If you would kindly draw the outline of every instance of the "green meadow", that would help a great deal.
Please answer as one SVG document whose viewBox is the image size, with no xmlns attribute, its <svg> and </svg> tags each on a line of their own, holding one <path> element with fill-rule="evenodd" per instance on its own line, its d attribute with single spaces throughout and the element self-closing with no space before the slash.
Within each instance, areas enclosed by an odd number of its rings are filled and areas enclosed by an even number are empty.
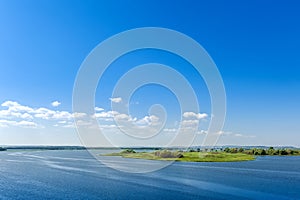
<svg viewBox="0 0 300 200">
<path fill-rule="evenodd" d="M 175 151 L 163 150 L 151 152 L 136 152 L 132 150 L 125 150 L 118 153 L 105 154 L 107 155 L 105 156 L 121 156 L 125 158 L 145 159 L 152 160 L 178 161 L 187 162 L 226 162 L 245 161 L 254 160 L 256 156 L 242 153 L 238 153 L 216 152 L 185 152 Z"/>
</svg>

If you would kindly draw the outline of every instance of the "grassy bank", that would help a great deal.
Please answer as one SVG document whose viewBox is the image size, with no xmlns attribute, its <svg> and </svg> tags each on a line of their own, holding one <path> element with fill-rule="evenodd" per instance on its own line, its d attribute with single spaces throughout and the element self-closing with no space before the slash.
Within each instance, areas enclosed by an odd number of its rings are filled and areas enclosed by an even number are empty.
<svg viewBox="0 0 300 200">
<path fill-rule="evenodd" d="M 215 152 L 185 152 L 173 151 L 163 150 L 151 152 L 136 152 L 132 150 L 125 150 L 118 153 L 105 154 L 107 155 L 105 156 L 121 156 L 125 158 L 147 159 L 152 160 L 161 160 L 172 161 L 195 162 L 228 162 L 245 161 L 254 160 L 255 156 L 242 153 L 237 153 Z"/>
</svg>

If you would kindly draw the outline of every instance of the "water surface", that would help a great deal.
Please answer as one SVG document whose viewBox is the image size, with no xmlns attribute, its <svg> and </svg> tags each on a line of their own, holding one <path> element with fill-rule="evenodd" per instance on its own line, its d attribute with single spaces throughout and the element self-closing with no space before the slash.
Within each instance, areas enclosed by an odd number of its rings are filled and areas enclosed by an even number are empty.
<svg viewBox="0 0 300 200">
<path fill-rule="evenodd" d="M 95 159 L 86 151 L 63 151 L 14 151 L 0 152 L 0 199 L 153 199 L 157 200 L 180 199 L 300 199 L 300 157 L 296 156 L 273 156 L 259 157 L 254 161 L 218 163 L 198 163 L 176 162 L 160 171 L 139 174 L 127 173 L 109 168 Z M 113 163 L 122 163 L 122 167 L 130 167 L 141 162 L 150 165 L 157 161 L 130 159 L 126 159 L 118 157 L 106 157 Z"/>
</svg>

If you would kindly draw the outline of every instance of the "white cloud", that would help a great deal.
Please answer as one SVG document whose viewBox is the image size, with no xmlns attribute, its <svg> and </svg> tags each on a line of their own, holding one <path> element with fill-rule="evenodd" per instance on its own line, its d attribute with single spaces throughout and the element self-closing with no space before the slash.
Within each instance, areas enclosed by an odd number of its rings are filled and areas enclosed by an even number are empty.
<svg viewBox="0 0 300 200">
<path fill-rule="evenodd" d="M 180 131 L 184 133 L 189 133 L 196 134 L 198 131 L 199 120 L 197 119 L 191 119 L 189 120 L 185 120 L 181 121 L 180 126 L 181 124 L 180 129 Z"/>
<path fill-rule="evenodd" d="M 11 119 L 16 118 L 27 119 L 31 119 L 33 118 L 31 114 L 28 114 L 33 111 L 33 109 L 29 107 L 20 105 L 19 103 L 11 101 L 7 101 L 3 103 L 2 102 L 1 106 L 6 107 L 8 108 L 5 110 L 0 110 L 0 118 Z"/>
<path fill-rule="evenodd" d="M 199 120 L 184 120 L 181 122 L 181 126 L 188 127 L 194 126 L 193 127 L 198 125 L 199 124 Z"/>
<path fill-rule="evenodd" d="M 72 123 L 64 125 L 61 127 L 66 128 L 75 128 L 75 125 Z"/>
<path fill-rule="evenodd" d="M 47 120 L 47 126 L 68 127 L 74 127 L 73 119 L 76 118 L 77 120 L 77 124 L 81 126 L 88 126 L 86 127 L 94 126 L 88 119 L 89 116 L 85 113 L 73 113 L 66 111 L 60 111 L 42 107 L 37 108 L 33 108 L 19 104 L 18 102 L 12 101 L 6 101 L 0 105 L 7 108 L 0 110 L 1 127 L 15 126 L 26 127 L 42 127 L 43 120 Z M 111 123 L 115 120 L 119 122 L 121 127 L 126 127 L 129 129 L 139 129 L 148 127 L 153 128 L 158 128 L 161 124 L 160 120 L 157 116 L 153 115 L 148 115 L 143 117 L 139 119 L 130 115 L 124 113 L 120 113 L 115 111 L 109 111 L 105 112 L 103 108 L 95 107 L 95 111 L 99 111 L 92 116 L 103 121 L 105 125 L 101 128 L 106 128 L 116 126 Z M 183 114 L 184 119 L 181 123 L 181 128 L 184 130 L 197 130 L 198 126 L 199 120 L 208 116 L 204 112 L 203 114 L 199 113 L 198 114 L 191 112 L 187 112 Z M 121 96 L 116 98 L 111 98 L 111 102 L 122 102 Z M 52 102 L 53 106 L 57 106 L 61 103 L 59 101 Z"/>
<path fill-rule="evenodd" d="M 222 135 L 232 135 L 233 133 L 228 131 L 224 132 L 226 131 L 220 131 L 218 132 L 217 133 L 217 134 Z"/>
<path fill-rule="evenodd" d="M 204 132 L 199 131 L 198 128 L 200 120 L 207 118 L 208 115 L 205 113 L 200 113 L 188 112 L 184 112 L 183 115 L 183 119 L 180 124 L 181 125 L 180 127 L 181 131 L 186 132 L 184 133 L 189 133 L 204 134 Z"/>
<path fill-rule="evenodd" d="M 109 125 L 100 125 L 99 127 L 103 129 L 112 128 L 117 128 L 117 126 L 113 124 Z"/>
<path fill-rule="evenodd" d="M 17 123 L 18 126 L 25 127 L 32 127 L 30 128 L 34 127 L 37 127 L 37 124 L 33 122 L 29 121 L 21 121 Z"/>
<path fill-rule="evenodd" d="M 197 134 L 202 135 L 207 134 L 207 131 L 205 130 L 200 130 L 196 131 L 195 129 L 181 128 L 180 132 L 181 130 L 183 133 L 187 133 L 188 132 Z M 174 128 L 166 128 L 162 130 L 167 133 L 171 133 L 173 134 L 179 131 L 178 129 Z"/>
<path fill-rule="evenodd" d="M 73 115 L 70 113 L 66 111 L 55 111 L 45 108 L 39 108 L 33 111 L 34 114 L 35 112 L 34 117 L 43 119 L 48 120 L 52 119 L 53 120 L 69 120 L 73 118 Z"/>
<path fill-rule="evenodd" d="M 132 131 L 138 128 L 140 132 L 140 128 L 152 127 L 152 128 L 161 124 L 158 117 L 154 115 L 147 116 L 143 116 L 145 117 L 139 119 L 130 115 L 124 113 L 120 113 L 116 111 L 106 111 L 108 112 L 103 112 L 95 113 L 93 116 L 98 120 L 105 121 L 105 124 L 110 124 L 114 121 L 118 122 L 118 126 L 125 130 Z"/>
<path fill-rule="evenodd" d="M 186 118 L 190 118 L 203 119 L 208 117 L 209 116 L 205 113 L 200 113 L 188 112 L 184 112 L 183 117 Z"/>
<path fill-rule="evenodd" d="M 8 119 L 17 118 L 27 119 L 31 119 L 33 118 L 32 115 L 28 114 L 29 113 L 15 112 L 14 111 L 7 109 L 9 110 L 0 110 L 0 118 L 4 118 Z"/>
<path fill-rule="evenodd" d="M 61 103 L 59 101 L 55 101 L 50 104 L 54 107 L 58 107 Z"/>
<path fill-rule="evenodd" d="M 37 109 L 32 113 L 36 113 L 34 115 L 34 117 L 44 119 L 50 119 L 55 113 L 55 111 L 47 109 L 48 108 L 39 108 Z"/>
<path fill-rule="evenodd" d="M 54 115 L 53 113 L 52 119 L 59 119 L 57 120 L 62 119 L 72 119 L 73 117 L 74 116 L 70 113 L 66 111 L 57 111 L 57 113 L 56 111 Z"/>
<path fill-rule="evenodd" d="M 95 107 L 95 111 L 103 111 L 104 109 L 99 107 Z"/>
<path fill-rule="evenodd" d="M 82 118 L 88 115 L 85 113 L 81 113 L 75 112 L 74 114 L 73 112 L 73 117 L 76 118 Z"/>
<path fill-rule="evenodd" d="M 21 105 L 16 102 L 12 101 L 6 101 L 2 103 L 1 106 L 6 107 L 15 107 Z"/>
<path fill-rule="evenodd" d="M 78 126 L 88 126 L 92 125 L 92 122 L 88 121 L 81 120 L 77 120 L 76 123 Z"/>
<path fill-rule="evenodd" d="M 24 106 L 14 101 L 6 101 L 0 105 L 3 107 L 6 107 L 6 109 L 0 109 L 0 113 L 1 127 L 14 126 L 31 127 L 29 126 L 33 127 L 37 125 L 35 121 L 36 120 L 50 120 L 57 123 L 58 121 L 65 121 L 69 122 L 70 121 L 74 118 L 81 118 L 86 116 L 86 114 L 84 113 L 73 113 L 73 114 L 67 111 L 56 111 L 46 108 L 41 107 L 39 108 L 31 108 L 27 106 Z M 59 101 L 58 103 L 52 102 L 56 105 L 58 105 Z M 39 126 L 37 127 L 41 127 L 43 126 Z"/>
<path fill-rule="evenodd" d="M 109 100 L 115 103 L 119 103 L 123 100 L 122 99 L 121 97 L 117 97 L 113 98 L 109 98 Z"/>
<path fill-rule="evenodd" d="M 96 113 L 95 112 L 94 117 L 99 118 L 113 118 L 115 115 L 120 114 L 116 111 L 107 111 L 109 112 L 104 112 Z"/>
<path fill-rule="evenodd" d="M 159 119 L 158 117 L 154 115 L 149 115 L 151 116 L 146 116 L 141 119 L 136 121 L 136 124 L 140 126 L 143 126 L 156 125 L 159 123 Z"/>
<path fill-rule="evenodd" d="M 159 122 L 159 118 L 158 117 L 153 115 L 149 116 L 146 116 L 140 119 L 138 119 L 129 115 L 115 111 L 107 111 L 109 112 L 105 112 L 95 113 L 94 115 L 97 119 L 107 121 L 111 121 L 115 120 L 119 122 L 133 122 L 137 125 L 141 126 L 154 125 Z"/>
<path fill-rule="evenodd" d="M 55 114 L 60 112 L 56 111 L 53 111 L 45 108 L 41 108 L 35 109 L 25 106 L 23 106 L 15 102 L 6 102 L 1 105 L 3 105 L 9 108 L 6 110 L 0 110 L 0 118 L 16 118 L 29 119 L 33 119 L 33 114 L 35 118 L 36 117 L 46 119 L 50 118 L 52 116 L 57 115 Z"/>
<path fill-rule="evenodd" d="M 168 128 L 164 128 L 166 129 L 163 129 L 163 131 L 168 132 L 177 132 L 178 130 L 179 129 L 171 128 L 173 129 Z"/>
<path fill-rule="evenodd" d="M 239 137 L 250 138 L 254 138 L 257 136 L 251 135 L 245 135 L 237 133 L 238 134 L 234 134 L 235 137 Z"/>
<path fill-rule="evenodd" d="M 26 119 L 33 119 L 32 115 L 28 114 L 29 113 L 25 113 L 21 115 L 21 118 Z"/>
<path fill-rule="evenodd" d="M 1 106 L 6 107 L 8 107 L 8 110 L 12 112 L 32 112 L 33 110 L 33 109 L 27 106 L 23 106 L 16 102 L 12 101 L 7 101 L 3 103 L 2 102 Z"/>
<path fill-rule="evenodd" d="M 136 118 L 132 118 L 130 115 L 124 114 L 118 114 L 116 115 L 115 116 L 115 120 L 118 121 L 122 121 L 133 122 L 137 120 Z"/>
<path fill-rule="evenodd" d="M 196 132 L 198 133 L 196 134 L 207 134 L 209 132 L 205 130 L 200 130 Z"/>
<path fill-rule="evenodd" d="M 225 136 L 241 137 L 248 138 L 253 138 L 257 136 L 251 135 L 246 135 L 238 133 L 235 133 L 227 131 L 219 131 L 218 134 Z"/>
<path fill-rule="evenodd" d="M 109 122 L 111 122 L 115 119 L 111 118 L 96 118 L 99 120 Z"/>
<path fill-rule="evenodd" d="M 25 128 L 36 128 L 37 126 L 37 124 L 33 122 L 29 121 L 25 121 L 23 120 L 21 121 L 7 120 L 0 119 L 0 127 L 6 127 L 13 126 Z"/>
</svg>

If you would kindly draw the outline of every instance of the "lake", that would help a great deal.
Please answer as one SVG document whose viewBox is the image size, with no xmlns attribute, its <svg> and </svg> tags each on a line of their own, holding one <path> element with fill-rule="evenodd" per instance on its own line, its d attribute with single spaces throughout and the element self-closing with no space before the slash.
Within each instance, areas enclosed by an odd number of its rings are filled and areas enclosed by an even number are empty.
<svg viewBox="0 0 300 200">
<path fill-rule="evenodd" d="M 187 199 L 300 199 L 300 156 L 273 156 L 259 157 L 254 161 L 218 163 L 198 163 L 176 162 L 158 171 L 147 173 L 128 173 L 110 168 L 95 159 L 86 151 L 82 150 L 72 151 L 68 150 L 64 151 L 12 151 L 0 152 L 0 199 L 129 199 L 162 199 L 166 200 Z M 111 162 L 122 163 L 122 166 L 129 167 L 141 161 L 136 159 L 126 159 L 118 157 L 107 157 Z M 146 165 L 150 165 L 154 162 L 165 162 L 159 161 L 142 160 Z"/>
</svg>

